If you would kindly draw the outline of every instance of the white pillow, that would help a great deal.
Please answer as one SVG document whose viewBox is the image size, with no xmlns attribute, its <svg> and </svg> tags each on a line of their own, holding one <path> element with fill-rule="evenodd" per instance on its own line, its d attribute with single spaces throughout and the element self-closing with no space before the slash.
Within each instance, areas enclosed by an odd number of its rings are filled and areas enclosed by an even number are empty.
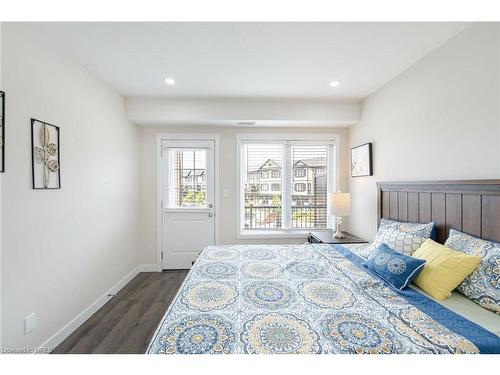
<svg viewBox="0 0 500 375">
<path fill-rule="evenodd" d="M 435 239 L 435 222 L 425 223 L 421 223 L 403 222 L 382 218 L 379 227 L 378 231 L 380 232 L 384 230 L 391 229 L 396 229 L 413 235 L 422 237 Z"/>
<path fill-rule="evenodd" d="M 383 243 L 387 244 L 391 248 L 403 254 L 410 256 L 421 246 L 421 244 L 427 240 L 427 238 L 398 230 L 398 229 L 389 228 L 387 229 L 379 230 L 375 239 L 371 244 L 362 250 L 362 255 L 367 259 L 377 247 Z"/>
</svg>

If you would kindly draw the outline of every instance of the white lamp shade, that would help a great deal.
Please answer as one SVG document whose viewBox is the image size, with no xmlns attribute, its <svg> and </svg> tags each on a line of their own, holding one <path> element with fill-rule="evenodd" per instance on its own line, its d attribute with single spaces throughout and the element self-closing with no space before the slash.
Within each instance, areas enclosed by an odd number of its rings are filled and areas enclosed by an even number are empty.
<svg viewBox="0 0 500 375">
<path fill-rule="evenodd" d="M 330 193 L 330 204 L 331 214 L 335 216 L 350 216 L 350 193 Z"/>
</svg>

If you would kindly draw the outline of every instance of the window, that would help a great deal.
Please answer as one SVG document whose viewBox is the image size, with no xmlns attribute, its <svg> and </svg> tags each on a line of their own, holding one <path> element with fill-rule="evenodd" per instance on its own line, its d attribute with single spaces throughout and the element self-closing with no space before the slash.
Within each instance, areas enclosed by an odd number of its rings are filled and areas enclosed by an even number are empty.
<svg viewBox="0 0 500 375">
<path fill-rule="evenodd" d="M 316 174 L 323 174 L 327 171 L 326 170 L 325 168 L 316 168 Z"/>
<path fill-rule="evenodd" d="M 327 228 L 327 205 L 328 181 L 326 175 L 319 175 L 312 173 L 306 173 L 308 169 L 312 171 L 317 168 L 326 168 L 328 160 L 328 145 L 315 144 L 307 145 L 295 144 L 291 146 L 291 164 L 294 166 L 298 164 L 306 166 L 306 168 L 296 169 L 295 171 L 302 171 L 300 176 L 295 177 L 307 177 L 307 179 L 301 178 L 299 183 L 294 184 L 294 189 L 298 196 L 296 197 L 292 195 L 291 222 L 291 228 Z"/>
<path fill-rule="evenodd" d="M 297 192 L 304 192 L 306 189 L 306 184 L 304 183 L 295 183 L 294 186 L 294 190 Z"/>
<path fill-rule="evenodd" d="M 289 139 L 269 141 L 281 137 L 277 135 L 262 135 L 261 138 L 239 139 L 241 189 L 239 193 L 240 201 L 240 236 L 255 234 L 278 234 L 284 232 L 304 231 L 308 229 L 318 229 L 327 228 L 328 224 L 327 207 L 328 191 L 335 191 L 334 178 L 335 171 L 334 156 L 335 145 L 333 140 L 309 140 Z M 262 177 L 275 179 L 272 183 L 263 183 Z M 256 174 L 259 190 L 253 188 Z M 279 178 L 280 183 L 274 182 Z M 262 170 L 267 167 L 267 171 Z"/>
<path fill-rule="evenodd" d="M 306 175 L 306 169 L 302 168 L 296 168 L 295 171 L 295 177 L 305 177 Z"/>
<path fill-rule="evenodd" d="M 269 185 L 265 183 L 260 184 L 260 191 L 246 188 L 254 175 L 265 166 L 272 166 L 276 171 L 280 173 L 282 162 L 282 144 L 266 144 L 252 143 L 243 145 L 241 156 L 242 168 L 239 169 L 242 173 L 242 182 L 245 189 L 241 193 L 243 205 L 242 210 L 242 228 L 250 230 L 278 229 L 281 228 L 281 196 L 280 192 L 273 193 L 271 198 L 270 193 L 266 192 L 269 188 Z M 261 178 L 268 172 L 260 172 L 259 174 Z"/>
<path fill-rule="evenodd" d="M 198 149 L 176 149 L 172 148 L 168 150 L 169 171 L 168 182 L 169 186 L 167 196 L 168 208 L 193 207 L 202 207 L 206 206 L 206 184 L 200 184 L 206 173 L 207 164 L 207 151 Z"/>
</svg>

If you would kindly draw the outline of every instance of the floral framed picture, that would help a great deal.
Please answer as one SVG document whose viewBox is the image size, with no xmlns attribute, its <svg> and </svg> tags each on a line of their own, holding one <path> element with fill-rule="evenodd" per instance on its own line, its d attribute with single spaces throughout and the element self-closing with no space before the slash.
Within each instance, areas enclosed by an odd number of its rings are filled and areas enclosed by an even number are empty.
<svg viewBox="0 0 500 375">
<path fill-rule="evenodd" d="M 351 149 L 351 177 L 372 176 L 373 174 L 372 149 L 372 143 L 368 143 L 352 148 Z"/>
<path fill-rule="evenodd" d="M 5 171 L 5 115 L 5 93 L 2 91 L 0 91 L 0 173 L 4 173 Z"/>
<path fill-rule="evenodd" d="M 32 162 L 32 173 L 33 189 L 61 189 L 60 166 L 60 127 L 32 118 L 31 123 Z"/>
</svg>

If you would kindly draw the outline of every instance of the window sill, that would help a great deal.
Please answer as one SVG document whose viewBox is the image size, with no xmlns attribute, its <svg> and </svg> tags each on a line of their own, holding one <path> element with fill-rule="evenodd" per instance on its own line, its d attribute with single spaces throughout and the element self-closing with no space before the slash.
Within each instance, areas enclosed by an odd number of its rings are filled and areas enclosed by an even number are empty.
<svg viewBox="0 0 500 375">
<path fill-rule="evenodd" d="M 309 229 L 311 230 L 289 231 L 240 231 L 235 238 L 240 239 L 297 239 L 297 238 L 306 240 L 308 236 L 310 231 L 315 229 Z"/>
</svg>

